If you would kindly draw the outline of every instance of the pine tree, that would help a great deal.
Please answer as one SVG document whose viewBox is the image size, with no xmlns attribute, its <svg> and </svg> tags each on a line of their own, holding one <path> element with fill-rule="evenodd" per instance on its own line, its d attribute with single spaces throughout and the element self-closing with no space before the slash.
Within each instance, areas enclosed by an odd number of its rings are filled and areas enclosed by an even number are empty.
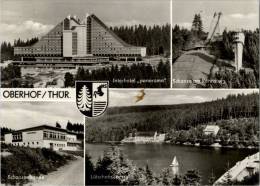
<svg viewBox="0 0 260 186">
<path fill-rule="evenodd" d="M 216 178 L 213 172 L 213 170 L 212 168 L 211 176 L 210 176 L 208 181 L 209 185 L 213 185 L 216 180 Z"/>
<path fill-rule="evenodd" d="M 154 179 L 153 174 L 148 165 L 147 163 L 145 169 L 146 184 L 147 185 L 152 185 L 154 181 Z"/>
<path fill-rule="evenodd" d="M 61 128 L 61 125 L 57 122 L 56 121 L 56 126 L 57 128 Z"/>
<path fill-rule="evenodd" d="M 198 171 L 196 170 L 190 170 L 188 171 L 187 172 L 184 176 L 183 181 L 184 186 L 185 185 L 199 185 L 201 181 L 201 176 L 200 176 Z"/>
</svg>

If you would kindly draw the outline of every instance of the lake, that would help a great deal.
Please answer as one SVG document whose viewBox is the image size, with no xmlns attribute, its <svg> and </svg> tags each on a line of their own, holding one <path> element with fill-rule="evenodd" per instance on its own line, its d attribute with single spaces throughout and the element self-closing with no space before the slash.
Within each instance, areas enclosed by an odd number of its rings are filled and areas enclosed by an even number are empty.
<svg viewBox="0 0 260 186">
<path fill-rule="evenodd" d="M 157 174 L 160 174 L 161 170 L 169 167 L 175 155 L 176 156 L 180 166 L 179 165 L 180 173 L 183 174 L 188 170 L 195 169 L 199 170 L 200 174 L 202 177 L 202 184 L 207 184 L 213 170 L 216 179 L 226 172 L 228 164 L 230 168 L 235 165 L 236 162 L 242 160 L 247 156 L 257 152 L 257 149 L 241 149 L 219 148 L 201 147 L 185 146 L 166 144 L 124 144 L 119 146 L 126 158 L 131 160 L 139 167 L 143 167 L 148 163 L 149 167 Z M 96 162 L 98 158 L 102 156 L 105 149 L 110 146 L 107 144 L 86 144 L 86 150 L 91 157 L 92 157 L 92 161 Z"/>
</svg>

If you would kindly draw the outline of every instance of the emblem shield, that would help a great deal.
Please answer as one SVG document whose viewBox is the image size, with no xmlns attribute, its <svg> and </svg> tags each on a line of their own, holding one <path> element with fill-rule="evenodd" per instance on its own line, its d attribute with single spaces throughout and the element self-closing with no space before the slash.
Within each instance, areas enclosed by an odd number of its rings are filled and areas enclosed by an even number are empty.
<svg viewBox="0 0 260 186">
<path fill-rule="evenodd" d="M 104 113 L 108 105 L 108 95 L 109 85 L 108 81 L 76 81 L 75 85 L 76 89 L 76 100 L 77 106 L 81 113 L 88 117 L 95 117 L 99 116 Z"/>
</svg>

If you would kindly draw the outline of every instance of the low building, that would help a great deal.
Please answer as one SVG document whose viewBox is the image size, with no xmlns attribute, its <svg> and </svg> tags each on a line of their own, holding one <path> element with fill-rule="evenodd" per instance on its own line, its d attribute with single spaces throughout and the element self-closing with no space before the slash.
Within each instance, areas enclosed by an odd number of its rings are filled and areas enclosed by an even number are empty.
<svg viewBox="0 0 260 186">
<path fill-rule="evenodd" d="M 153 133 L 149 132 L 143 132 L 141 133 L 139 132 L 135 134 L 130 133 L 129 137 L 125 138 L 120 142 L 125 143 L 132 143 L 141 144 L 145 143 L 143 144 L 150 143 L 161 143 L 165 141 L 165 134 L 159 134 L 156 132 Z"/>
<path fill-rule="evenodd" d="M 5 143 L 7 144 L 11 144 L 15 146 L 24 146 L 34 148 L 49 148 L 55 150 L 64 150 L 73 151 L 82 150 L 80 146 L 82 142 L 77 139 L 77 135 L 74 133 L 61 128 L 54 127 L 47 125 L 42 125 L 34 127 L 18 130 L 11 133 L 5 134 Z"/>
<path fill-rule="evenodd" d="M 211 134 L 215 136 L 216 136 L 220 128 L 218 127 L 220 126 L 214 125 L 207 125 L 204 130 L 205 131 L 203 131 L 205 135 L 211 135 Z"/>
</svg>

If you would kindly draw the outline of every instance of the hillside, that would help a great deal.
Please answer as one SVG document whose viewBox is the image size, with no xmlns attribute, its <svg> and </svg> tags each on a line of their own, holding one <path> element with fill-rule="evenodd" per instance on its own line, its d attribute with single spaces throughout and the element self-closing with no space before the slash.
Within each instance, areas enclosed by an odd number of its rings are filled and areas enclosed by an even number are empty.
<svg viewBox="0 0 260 186">
<path fill-rule="evenodd" d="M 120 141 L 131 132 L 134 130 L 141 131 L 150 131 L 167 132 L 173 129 L 176 130 L 189 130 L 189 129 L 206 123 L 237 118 L 251 118 L 258 117 L 258 98 L 259 94 L 255 93 L 247 95 L 241 94 L 228 96 L 224 99 L 220 99 L 209 102 L 190 104 L 173 105 L 163 106 L 164 105 L 156 106 L 147 106 L 125 107 L 119 107 L 109 108 L 107 112 L 101 117 L 93 119 L 86 119 L 86 141 L 93 142 L 116 141 Z"/>
<path fill-rule="evenodd" d="M 70 161 L 74 159 L 74 157 L 70 155 L 62 155 L 56 152 L 49 149 L 43 148 L 42 149 L 38 148 L 34 148 L 14 146 L 1 143 L 1 154 L 3 151 L 8 152 L 8 156 L 1 156 L 1 184 L 16 185 L 22 185 L 29 182 L 28 175 L 38 177 L 46 175 L 50 172 L 54 171 L 58 168 L 66 164 Z M 13 176 L 18 177 L 15 179 L 9 178 Z"/>
<path fill-rule="evenodd" d="M 200 80 L 207 80 L 213 74 L 214 74 L 222 68 L 225 67 L 229 69 L 233 69 L 233 68 L 230 62 L 227 62 L 223 60 L 216 59 L 216 57 L 209 54 L 205 51 L 201 51 L 191 50 L 193 51 L 186 52 L 182 55 L 173 63 L 172 68 L 172 79 L 175 80 L 191 80 L 195 81 Z M 176 88 L 195 88 L 198 86 L 205 86 L 205 83 L 174 83 L 174 80 L 173 83 L 173 87 Z"/>
</svg>

